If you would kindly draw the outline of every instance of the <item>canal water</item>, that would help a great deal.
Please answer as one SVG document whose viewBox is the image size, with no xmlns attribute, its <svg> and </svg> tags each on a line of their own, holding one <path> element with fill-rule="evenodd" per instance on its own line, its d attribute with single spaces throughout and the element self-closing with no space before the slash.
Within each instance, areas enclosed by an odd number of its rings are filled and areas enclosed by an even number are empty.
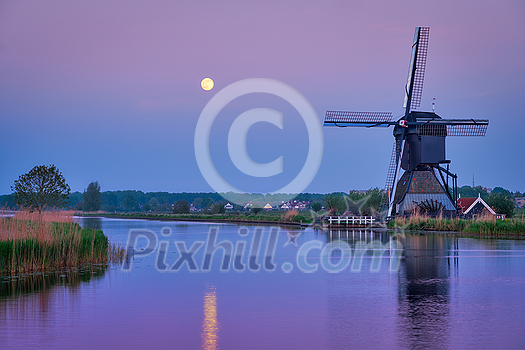
<svg viewBox="0 0 525 350">
<path fill-rule="evenodd" d="M 363 348 L 434 349 L 512 349 L 525 347 L 525 241 L 460 238 L 445 234 L 392 232 L 369 230 L 316 231 L 312 228 L 297 229 L 219 224 L 89 218 L 79 219 L 82 226 L 100 228 L 115 242 L 133 247 L 134 255 L 124 266 L 93 266 L 86 268 L 0 278 L 0 348 L 71 349 L 157 348 L 176 349 L 340 349 Z"/>
</svg>

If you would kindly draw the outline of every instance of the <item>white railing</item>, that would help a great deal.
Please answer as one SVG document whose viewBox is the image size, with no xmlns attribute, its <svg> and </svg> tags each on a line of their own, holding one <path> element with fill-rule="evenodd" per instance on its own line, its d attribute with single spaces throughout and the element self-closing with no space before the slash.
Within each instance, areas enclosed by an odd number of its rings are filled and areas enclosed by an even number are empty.
<svg viewBox="0 0 525 350">
<path fill-rule="evenodd" d="M 376 220 L 371 216 L 329 216 L 327 218 L 329 225 L 333 225 L 335 224 L 339 225 L 343 224 L 348 225 L 367 225 L 371 224 Z"/>
</svg>

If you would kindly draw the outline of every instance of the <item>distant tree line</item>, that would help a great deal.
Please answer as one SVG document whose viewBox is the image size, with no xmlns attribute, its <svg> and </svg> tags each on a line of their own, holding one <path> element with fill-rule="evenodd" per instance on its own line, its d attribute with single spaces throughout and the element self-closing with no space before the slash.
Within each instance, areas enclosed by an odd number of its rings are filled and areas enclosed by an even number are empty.
<svg viewBox="0 0 525 350">
<path fill-rule="evenodd" d="M 179 193 L 157 192 L 146 192 L 131 190 L 125 191 L 107 191 L 101 192 L 100 206 L 100 210 L 111 212 L 120 211 L 140 211 L 169 212 L 173 210 L 173 204 L 182 200 L 191 203 L 197 198 L 208 198 L 215 203 L 224 199 L 216 193 Z M 80 210 L 85 210 L 90 207 L 86 207 L 83 202 L 85 195 L 79 192 L 73 192 L 70 196 L 70 207 Z"/>
<path fill-rule="evenodd" d="M 60 202 L 55 202 L 56 206 L 72 208 L 77 210 L 92 211 L 102 210 L 110 212 L 123 211 L 166 212 L 187 213 L 192 205 L 196 208 L 206 213 L 220 213 L 225 211 L 224 206 L 227 202 L 220 194 L 213 192 L 186 192 L 180 193 L 158 192 L 145 192 L 133 190 L 119 191 L 107 191 L 101 192 L 100 184 L 96 181 L 89 184 L 84 193 L 78 192 L 69 193 L 66 200 L 65 191 Z M 340 215 L 345 213 L 355 215 L 375 215 L 379 210 L 383 195 L 383 191 L 379 187 L 365 191 L 352 191 L 348 193 L 338 192 L 328 194 L 300 193 L 294 200 L 310 203 L 313 210 L 319 212 L 323 204 L 326 211 L 334 215 Z M 481 186 L 473 187 L 463 186 L 458 189 L 458 194 L 462 197 L 475 197 L 479 196 L 499 213 L 512 217 L 514 210 L 513 198 L 524 196 L 524 193 L 517 192 L 513 193 L 501 187 L 496 187 L 489 193 Z M 18 208 L 15 193 L 0 196 L 0 207 L 14 209 Z M 261 202 L 270 202 L 278 198 L 274 195 L 250 195 Z M 244 207 L 232 203 L 235 211 L 244 209 Z M 26 180 L 26 174 L 17 180 L 19 184 Z M 31 176 L 41 176 L 35 169 Z M 53 168 L 53 174 L 59 170 Z"/>
<path fill-rule="evenodd" d="M 185 201 L 199 209 L 216 213 L 224 211 L 224 205 L 229 202 L 223 198 L 220 194 L 213 192 L 184 192 L 180 193 L 158 192 L 145 192 L 133 190 L 117 191 L 100 191 L 100 184 L 96 181 L 89 184 L 84 192 L 75 191 L 70 193 L 64 207 L 78 210 L 93 211 L 100 210 L 112 212 L 117 211 L 149 211 L 168 212 L 172 211 L 175 204 L 181 201 Z M 323 202 L 326 194 L 308 193 L 301 193 L 294 199 L 298 201 L 316 202 Z M 7 208 L 15 209 L 17 206 L 14 200 L 14 194 L 0 195 L 0 207 Z M 270 196 L 262 194 L 257 199 L 264 201 L 270 202 Z M 236 211 L 245 207 L 231 203 Z"/>
<path fill-rule="evenodd" d="M 378 214 L 383 197 L 383 191 L 377 187 L 366 191 L 351 191 L 347 194 L 341 192 L 337 192 L 329 194 L 324 197 L 324 205 L 327 212 L 331 215 L 359 215 L 374 216 Z"/>
</svg>

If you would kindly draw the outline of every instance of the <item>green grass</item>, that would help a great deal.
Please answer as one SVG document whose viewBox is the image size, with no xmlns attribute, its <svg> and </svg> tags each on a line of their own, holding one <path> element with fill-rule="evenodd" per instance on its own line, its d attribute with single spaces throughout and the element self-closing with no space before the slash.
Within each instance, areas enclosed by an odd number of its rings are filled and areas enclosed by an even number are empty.
<svg viewBox="0 0 525 350">
<path fill-rule="evenodd" d="M 313 218 L 311 216 L 309 211 L 304 211 L 287 214 L 287 212 L 277 211 L 262 211 L 256 215 L 250 212 L 230 212 L 222 214 L 204 214 L 200 213 L 180 214 L 168 214 L 146 213 L 129 213 L 107 214 L 102 214 L 104 216 L 127 218 L 163 219 L 165 220 L 174 219 L 181 219 L 209 221 L 244 222 L 243 221 L 269 222 L 282 223 L 286 223 L 290 222 L 295 223 L 309 223 L 313 222 Z M 101 214 L 89 214 L 85 216 L 100 216 Z"/>
<path fill-rule="evenodd" d="M 478 235 L 486 237 L 497 237 L 504 236 L 521 237 L 525 238 L 525 221 L 521 218 L 517 218 L 502 220 L 475 220 L 463 219 L 429 218 L 422 216 L 416 215 L 406 219 L 397 219 L 388 223 L 387 227 L 392 228 L 399 227 L 407 230 L 452 231 L 468 234 Z"/>
<path fill-rule="evenodd" d="M 496 233 L 525 235 L 525 221 L 518 219 L 510 219 L 506 220 L 482 221 L 473 221 L 467 226 L 464 228 L 463 232 L 471 233 L 492 234 Z"/>
<path fill-rule="evenodd" d="M 519 219 L 525 219 L 525 208 L 515 208 L 513 217 Z"/>
</svg>

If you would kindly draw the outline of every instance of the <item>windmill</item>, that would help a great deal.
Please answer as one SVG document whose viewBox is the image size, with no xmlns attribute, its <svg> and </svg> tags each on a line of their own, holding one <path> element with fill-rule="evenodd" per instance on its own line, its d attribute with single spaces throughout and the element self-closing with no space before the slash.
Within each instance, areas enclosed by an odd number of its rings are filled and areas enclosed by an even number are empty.
<svg viewBox="0 0 525 350">
<path fill-rule="evenodd" d="M 395 139 L 385 187 L 386 193 L 383 209 L 389 208 L 385 216 L 404 215 L 419 210 L 429 213 L 443 212 L 452 215 L 456 213 L 457 187 L 457 176 L 449 171 L 450 162 L 445 155 L 445 140 L 447 136 L 485 136 L 489 120 L 473 119 L 443 119 L 433 112 L 414 111 L 420 106 L 428 47 L 429 27 L 416 27 L 404 99 L 404 115 L 396 121 L 392 121 L 393 115 L 389 112 L 370 112 L 326 111 L 324 125 L 342 127 L 387 127 L 394 126 L 393 133 Z M 401 169 L 405 170 L 400 178 Z"/>
</svg>

